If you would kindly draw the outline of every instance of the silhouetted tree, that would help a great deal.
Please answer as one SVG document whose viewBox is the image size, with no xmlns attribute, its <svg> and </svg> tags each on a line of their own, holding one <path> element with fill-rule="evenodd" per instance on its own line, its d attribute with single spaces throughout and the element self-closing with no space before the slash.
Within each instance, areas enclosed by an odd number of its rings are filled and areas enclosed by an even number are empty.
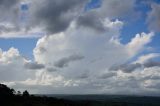
<svg viewBox="0 0 160 106">
<path fill-rule="evenodd" d="M 13 96 L 15 92 L 15 90 L 13 89 L 8 88 L 6 85 L 2 84 L 0 84 L 0 96 L 6 96 L 4 97 L 9 96 Z"/>
<path fill-rule="evenodd" d="M 15 96 L 16 92 L 14 89 L 10 89 L 13 95 L 14 94 Z"/>
<path fill-rule="evenodd" d="M 17 91 L 17 95 L 19 95 L 20 97 L 21 93 L 20 91 L 19 91 Z"/>
<path fill-rule="evenodd" d="M 28 91 L 26 89 L 23 93 L 24 98 L 25 97 L 28 97 L 29 95 Z"/>
</svg>

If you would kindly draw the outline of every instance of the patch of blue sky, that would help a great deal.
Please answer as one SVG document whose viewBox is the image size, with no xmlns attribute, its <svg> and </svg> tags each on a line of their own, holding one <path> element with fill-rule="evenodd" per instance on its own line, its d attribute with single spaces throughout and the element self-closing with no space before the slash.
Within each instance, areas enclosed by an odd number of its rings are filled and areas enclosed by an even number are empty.
<svg viewBox="0 0 160 106">
<path fill-rule="evenodd" d="M 7 51 L 9 48 L 13 47 L 18 49 L 20 53 L 21 54 L 23 54 L 21 55 L 29 59 L 33 59 L 33 49 L 35 48 L 38 38 L 27 38 L 29 39 L 23 38 L 18 38 L 6 39 L 2 39 L 1 37 L 0 42 L 0 47 L 3 51 Z"/>
<path fill-rule="evenodd" d="M 133 21 L 129 22 L 125 21 L 124 27 L 122 28 L 121 33 L 121 43 L 126 44 L 131 41 L 131 39 L 135 37 L 136 34 L 144 32 L 146 33 L 150 32 L 148 30 L 147 23 L 146 23 L 144 18 L 142 18 L 136 21 Z"/>
<path fill-rule="evenodd" d="M 148 11 L 152 10 L 151 9 L 151 6 L 146 3 L 142 2 L 140 0 L 136 2 L 135 10 L 140 12 L 143 13 L 143 15 L 146 15 Z M 146 14 L 144 14 L 144 13 L 145 13 Z"/>
<path fill-rule="evenodd" d="M 136 8 L 137 11 L 141 11 L 141 18 L 138 20 L 134 22 L 131 22 L 125 25 L 123 29 L 121 35 L 122 33 L 122 43 L 125 44 L 129 42 L 134 36 L 137 33 L 145 32 L 148 33 L 150 32 L 148 28 L 147 22 L 146 22 L 147 12 L 149 12 L 151 9 L 149 5 L 146 5 L 142 3 L 143 4 L 139 4 L 138 8 Z M 145 51 L 139 54 L 139 55 L 151 53 L 151 52 L 158 53 L 160 52 L 160 48 L 159 43 L 160 45 L 159 41 L 160 43 L 160 32 L 155 32 L 155 36 L 152 38 L 152 42 L 148 44 L 148 46 L 153 48 L 153 50 L 151 51 Z M 160 0 L 154 0 L 155 2 L 160 3 Z"/>
<path fill-rule="evenodd" d="M 122 41 L 120 41 L 124 44 L 128 43 L 136 34 L 141 33 L 143 32 L 148 33 L 150 32 L 148 28 L 148 25 L 146 21 L 147 17 L 147 13 L 151 10 L 151 7 L 148 5 L 142 2 L 137 0 L 135 10 L 138 14 L 138 16 L 132 16 L 132 19 L 134 20 L 126 19 L 124 20 L 125 24 L 121 32 L 122 37 Z"/>
<path fill-rule="evenodd" d="M 160 42 L 160 36 L 159 35 L 155 35 L 152 39 L 152 41 L 148 44 L 146 45 L 144 50 L 143 51 L 139 53 L 135 56 L 127 61 L 128 62 L 132 62 L 138 59 L 140 56 L 154 53 L 158 53 L 159 55 L 160 51 L 160 47 L 159 44 L 160 46 L 159 40 Z M 152 60 L 156 61 L 154 60 L 159 61 L 160 61 L 160 57 L 157 57 Z"/>
<path fill-rule="evenodd" d="M 29 8 L 28 4 L 21 4 L 21 7 L 20 7 L 22 11 L 28 11 L 29 9 Z"/>
<path fill-rule="evenodd" d="M 88 11 L 93 9 L 100 8 L 102 4 L 102 0 L 91 0 L 86 4 L 85 9 L 85 11 Z"/>
<path fill-rule="evenodd" d="M 158 52 L 152 52 L 154 51 L 151 52 L 147 50 L 146 50 L 142 52 L 133 57 L 126 62 L 127 63 L 131 63 L 137 61 L 135 60 L 139 60 L 137 59 L 142 56 L 151 54 L 156 53 Z M 160 61 L 160 57 L 155 57 L 157 58 L 153 58 L 150 60 L 156 61 Z"/>
<path fill-rule="evenodd" d="M 150 0 L 157 3 L 160 3 L 160 0 Z"/>
<path fill-rule="evenodd" d="M 131 41 L 132 37 L 133 39 L 138 32 L 139 34 L 143 32 L 148 33 L 151 31 L 148 28 L 148 26 L 146 20 L 147 14 L 151 9 L 151 7 L 150 6 L 143 3 L 141 3 L 137 2 L 137 8 L 136 6 L 135 10 L 140 13 L 140 18 L 133 20 L 122 20 L 126 23 L 125 24 L 121 32 L 121 42 L 124 44 L 126 44 Z M 152 53 L 160 53 L 160 49 L 159 45 L 160 39 L 160 34 L 158 31 L 152 39 L 152 42 L 146 45 L 146 47 L 150 47 L 153 49 L 149 50 L 147 49 L 142 52 L 141 52 L 132 58 L 128 61 L 126 62 L 132 62 L 136 60 L 139 56 L 146 55 Z M 158 3 L 160 3 L 160 0 L 154 0 Z M 160 58 L 156 57 L 158 58 L 153 59 L 156 60 L 160 60 Z"/>
</svg>

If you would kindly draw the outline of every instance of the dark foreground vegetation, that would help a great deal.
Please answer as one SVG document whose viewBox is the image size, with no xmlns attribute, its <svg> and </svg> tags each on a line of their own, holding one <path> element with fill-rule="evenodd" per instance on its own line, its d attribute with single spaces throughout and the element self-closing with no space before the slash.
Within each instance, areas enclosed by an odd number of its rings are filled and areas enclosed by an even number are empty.
<svg viewBox="0 0 160 106">
<path fill-rule="evenodd" d="M 109 96 L 109 98 L 105 100 L 101 100 L 97 99 L 98 100 L 90 99 L 79 99 L 75 100 L 73 95 L 69 97 L 73 97 L 73 99 L 59 99 L 51 97 L 29 95 L 28 91 L 24 91 L 21 95 L 21 93 L 22 92 L 18 91 L 17 92 L 13 89 L 8 88 L 6 85 L 0 84 L 0 106 L 160 106 L 160 98 L 158 97 L 128 97 L 110 98 Z"/>
</svg>

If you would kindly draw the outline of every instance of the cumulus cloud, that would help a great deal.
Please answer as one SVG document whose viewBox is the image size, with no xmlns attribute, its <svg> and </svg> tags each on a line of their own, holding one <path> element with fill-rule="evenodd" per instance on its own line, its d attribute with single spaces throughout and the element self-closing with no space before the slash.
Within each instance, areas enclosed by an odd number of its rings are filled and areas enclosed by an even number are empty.
<svg viewBox="0 0 160 106">
<path fill-rule="evenodd" d="M 20 55 L 18 50 L 14 48 L 11 48 L 7 51 L 1 51 L 0 62 L 0 78 L 1 82 L 8 82 L 21 81 L 25 80 L 30 77 L 32 78 L 34 76 L 34 72 L 32 73 L 31 74 L 28 70 L 27 72 L 26 68 L 23 66 L 24 64 L 27 60 L 23 57 Z"/>
<path fill-rule="evenodd" d="M 112 34 L 119 37 L 119 33 L 118 33 L 123 25 L 122 22 L 118 21 L 113 21 L 113 22 L 108 20 L 108 23 L 105 23 L 106 27 L 110 26 L 110 30 L 107 30 L 104 34 L 100 32 L 96 32 L 96 34 L 91 28 L 90 30 L 85 28 L 81 27 L 77 29 L 76 25 L 74 25 L 78 23 L 73 22 L 71 26 L 65 32 L 52 35 L 53 36 L 46 36 L 42 38 L 38 41 L 37 45 L 34 51 L 35 60 L 41 63 L 41 64 L 54 65 L 59 67 L 63 67 L 67 64 L 69 63 L 68 67 L 64 67 L 67 68 L 72 68 L 72 64 L 73 64 L 74 68 L 76 68 L 74 65 L 75 65 L 81 69 L 80 67 L 85 66 L 83 68 L 88 67 L 87 64 L 89 65 L 91 64 L 91 67 L 97 67 L 90 63 L 94 60 L 98 60 L 93 64 L 98 64 L 99 61 L 100 66 L 98 66 L 104 68 L 113 63 L 108 61 L 111 60 L 113 60 L 114 62 L 118 61 L 116 60 L 110 59 L 108 55 L 114 55 L 116 59 L 118 57 L 116 52 L 113 51 L 119 50 L 120 54 L 118 55 L 128 54 L 122 49 L 126 49 L 123 47 L 111 44 L 109 41 L 112 37 Z M 80 54 L 80 56 L 76 55 L 77 56 L 71 56 L 74 54 Z M 49 45 L 54 45 L 54 47 L 52 48 L 47 48 L 52 46 Z M 100 56 L 101 57 L 103 58 L 99 60 Z M 71 61 L 76 61 L 78 62 L 73 62 Z M 78 60 L 82 60 L 81 61 L 77 61 Z M 81 66 L 78 64 L 81 64 L 82 66 Z M 96 69 L 93 68 L 95 71 L 97 68 Z M 111 29 L 113 28 L 114 30 Z"/>
<path fill-rule="evenodd" d="M 1 70 L 1 81 L 19 90 L 21 90 L 28 89 L 30 92 L 35 93 L 40 93 L 44 92 L 51 93 L 63 93 L 67 94 L 68 93 L 83 93 L 81 94 L 90 93 L 103 93 L 110 92 L 110 94 L 126 94 L 126 90 L 128 95 L 129 94 L 144 94 L 149 95 L 150 93 L 155 94 L 158 92 L 159 87 L 157 86 L 159 79 L 159 67 L 146 67 L 139 70 L 139 69 L 131 72 L 133 73 L 127 72 L 127 73 L 120 70 L 114 71 L 108 71 L 108 70 L 104 68 L 104 70 L 99 67 L 95 70 L 92 70 L 97 67 L 99 62 L 97 61 L 98 63 L 92 63 L 88 64 L 87 65 L 88 61 L 83 64 L 87 64 L 86 66 L 82 64 L 84 61 L 79 64 L 73 64 L 69 65 L 70 69 L 64 69 L 57 72 L 58 71 L 47 71 L 45 68 L 40 70 L 35 70 L 30 68 L 31 71 L 26 71 L 29 69 L 25 67 L 24 68 L 24 64 L 29 61 L 20 56 L 19 51 L 13 48 L 9 50 L 5 52 L 4 53 L 1 49 L 1 66 L 0 64 Z M 91 69 L 88 71 L 83 69 L 85 69 L 89 67 Z M 67 77 L 67 73 L 71 74 L 70 77 Z M 23 75 L 21 74 L 25 74 L 26 77 L 19 77 Z M 11 74 L 12 74 L 12 77 L 6 77 Z M 84 92 L 82 91 L 85 87 L 86 91 Z M 8 68 L 12 66 L 12 70 Z M 20 61 L 21 59 L 21 64 L 17 61 Z M 12 58 L 16 58 L 16 60 L 14 59 Z M 92 66 L 96 65 L 96 67 Z M 97 69 L 101 69 L 101 71 L 99 70 Z M 131 89 L 134 88 L 135 90 Z M 39 64 L 41 63 L 36 63 Z M 155 89 L 154 91 L 152 90 Z"/>
<path fill-rule="evenodd" d="M 122 63 L 126 61 L 133 56 L 144 49 L 144 46 L 151 41 L 152 34 L 144 34 L 144 36 L 137 35 L 133 40 L 126 45 L 122 44 L 118 39 L 116 44 L 110 40 L 114 38 L 120 39 L 120 32 L 123 26 L 123 22 L 119 20 L 112 20 L 107 18 L 103 18 L 103 20 L 96 22 L 98 23 L 100 27 L 94 26 L 88 24 L 81 23 L 83 22 L 78 23 L 79 20 L 73 20 L 65 31 L 59 33 L 53 32 L 51 33 L 56 33 L 49 36 L 45 36 L 39 39 L 36 46 L 34 50 L 34 54 L 35 62 L 30 61 L 23 58 L 25 61 L 21 62 L 24 64 L 14 67 L 17 67 L 23 69 L 25 74 L 33 74 L 30 76 L 26 76 L 28 77 L 21 80 L 14 81 L 14 87 L 18 87 L 25 88 L 26 86 L 34 88 L 30 89 L 33 91 L 39 87 L 39 92 L 44 92 L 48 87 L 48 93 L 54 89 L 57 93 L 61 92 L 62 93 L 68 92 L 72 93 L 81 92 L 81 88 L 86 88 L 86 92 L 83 93 L 99 93 L 108 91 L 112 89 L 112 92 L 118 89 L 114 89 L 118 83 L 119 87 L 121 85 L 118 78 L 123 76 L 123 74 L 119 74 L 119 71 L 115 72 L 104 72 L 111 66 L 116 63 Z M 131 83 L 121 79 L 124 85 Z M 140 42 L 138 43 L 135 48 L 133 47 L 134 43 L 132 42 L 136 42 Z M 130 67 L 132 68 L 133 66 L 126 68 L 126 70 L 131 70 Z M 4 82 L 9 83 L 9 80 L 4 80 Z M 131 50 L 134 48 L 132 55 Z M 98 29 L 101 27 L 103 30 Z M 96 74 L 100 72 L 102 74 Z M 85 15 L 83 18 L 86 19 Z M 133 48 L 129 50 L 128 48 Z M 123 90 L 123 88 L 120 89 Z"/>
<path fill-rule="evenodd" d="M 148 33 L 137 34 L 128 44 L 123 44 L 119 41 L 116 43 L 112 42 L 113 37 L 118 38 L 120 37 L 120 31 L 123 26 L 123 22 L 118 20 L 113 21 L 106 19 L 107 22 L 104 21 L 103 26 L 106 30 L 100 31 L 94 31 L 94 27 L 87 28 L 85 27 L 77 27 L 77 22 L 73 21 L 69 27 L 66 31 L 48 36 L 43 37 L 38 41 L 35 49 L 34 50 L 35 61 L 48 67 L 51 67 L 51 71 L 46 72 L 45 69 L 43 72 L 47 73 L 39 75 L 42 77 L 45 83 L 45 76 L 60 76 L 63 77 L 57 86 L 62 88 L 64 90 L 63 93 L 70 92 L 70 89 L 75 92 L 73 93 L 80 92 L 82 88 L 86 88 L 88 93 L 101 92 L 107 92 L 107 90 L 111 92 L 115 91 L 121 92 L 127 84 L 128 87 L 134 83 L 139 87 L 139 82 L 123 79 L 123 77 L 127 74 L 136 72 L 132 70 L 133 67 L 135 71 L 141 65 L 140 63 L 134 64 L 127 67 L 121 66 L 125 71 L 117 70 L 119 71 L 110 71 L 109 66 L 110 68 L 113 64 L 126 62 L 126 61 L 139 53 L 139 51 L 143 51 L 145 47 L 152 39 L 154 33 Z M 86 58 L 80 58 L 80 61 L 76 59 L 71 58 L 73 54 L 78 54 Z M 55 86 L 51 77 L 51 80 L 46 79 L 48 83 Z M 121 89 L 117 91 L 117 83 Z M 135 49 L 132 45 L 136 44 Z M 58 66 L 54 63 L 60 63 Z M 131 55 L 131 49 L 133 53 Z M 77 61 L 71 61 L 75 59 Z M 104 33 L 101 32 L 106 32 Z M 67 63 L 67 68 L 66 66 Z M 56 88 L 51 88 L 54 89 Z M 136 88 L 139 89 L 141 88 Z M 56 91 L 59 92 L 61 91 Z"/>
</svg>

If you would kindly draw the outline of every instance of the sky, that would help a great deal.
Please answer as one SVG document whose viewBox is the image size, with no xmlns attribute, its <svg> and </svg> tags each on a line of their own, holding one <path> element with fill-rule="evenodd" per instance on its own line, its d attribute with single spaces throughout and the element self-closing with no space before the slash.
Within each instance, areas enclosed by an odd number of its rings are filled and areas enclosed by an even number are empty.
<svg viewBox="0 0 160 106">
<path fill-rule="evenodd" d="M 46 0 L 0 0 L 0 78 L 0 82 L 20 91 L 27 90 L 33 94 L 111 94 L 134 95 L 143 95 L 160 96 L 160 49 L 159 45 L 160 39 L 160 0 Z"/>
</svg>

